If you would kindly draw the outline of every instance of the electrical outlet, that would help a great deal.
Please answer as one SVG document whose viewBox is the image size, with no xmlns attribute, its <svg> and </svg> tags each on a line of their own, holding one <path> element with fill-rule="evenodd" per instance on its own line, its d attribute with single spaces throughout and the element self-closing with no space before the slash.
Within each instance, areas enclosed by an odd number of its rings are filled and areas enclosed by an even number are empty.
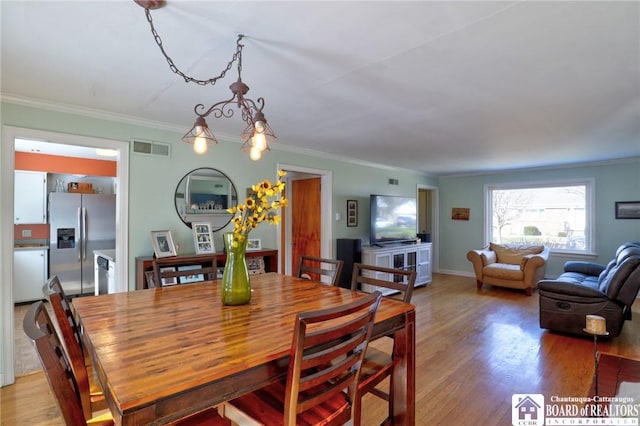
<svg viewBox="0 0 640 426">
<path fill-rule="evenodd" d="M 31 237 L 32 236 L 32 232 L 31 229 L 23 229 L 21 232 L 22 237 L 27 238 Z"/>
</svg>

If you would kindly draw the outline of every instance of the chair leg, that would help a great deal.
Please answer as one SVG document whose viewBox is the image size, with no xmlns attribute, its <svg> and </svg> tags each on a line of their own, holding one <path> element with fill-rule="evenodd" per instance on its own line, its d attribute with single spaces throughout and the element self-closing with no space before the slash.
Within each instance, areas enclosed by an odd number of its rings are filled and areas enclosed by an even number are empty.
<svg viewBox="0 0 640 426">
<path fill-rule="evenodd" d="M 484 283 L 480 280 L 477 280 L 477 288 L 480 289 L 482 288 L 483 284 Z"/>
<path fill-rule="evenodd" d="M 352 402 L 352 426 L 361 426 L 361 416 L 362 400 L 362 396 L 363 396 L 359 390 L 356 390 L 354 398 Z"/>
</svg>

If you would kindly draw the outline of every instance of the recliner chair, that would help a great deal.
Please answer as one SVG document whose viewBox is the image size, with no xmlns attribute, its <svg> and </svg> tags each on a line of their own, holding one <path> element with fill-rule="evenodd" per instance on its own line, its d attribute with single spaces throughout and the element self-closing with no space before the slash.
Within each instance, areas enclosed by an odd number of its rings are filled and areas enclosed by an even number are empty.
<svg viewBox="0 0 640 426">
<path fill-rule="evenodd" d="M 617 249 L 615 258 L 606 266 L 590 262 L 578 261 L 565 262 L 564 273 L 554 280 L 540 280 L 537 285 L 540 297 L 540 327 L 555 331 L 586 336 L 591 336 L 584 331 L 587 314 L 603 316 L 606 321 L 606 327 L 610 337 L 619 336 L 625 320 L 631 320 L 631 308 L 640 288 L 640 242 L 630 242 L 622 245 Z"/>
</svg>

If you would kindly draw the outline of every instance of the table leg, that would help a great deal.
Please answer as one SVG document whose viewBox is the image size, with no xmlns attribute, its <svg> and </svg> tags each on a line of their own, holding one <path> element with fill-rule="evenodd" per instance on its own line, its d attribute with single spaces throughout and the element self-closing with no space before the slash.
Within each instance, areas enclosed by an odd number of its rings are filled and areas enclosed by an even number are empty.
<svg viewBox="0 0 640 426">
<path fill-rule="evenodd" d="M 415 425 L 415 346 L 415 312 L 413 311 L 406 314 L 406 323 L 405 328 L 394 333 L 394 353 L 395 365 L 392 374 L 393 397 L 392 406 L 392 423 L 395 425 Z"/>
</svg>

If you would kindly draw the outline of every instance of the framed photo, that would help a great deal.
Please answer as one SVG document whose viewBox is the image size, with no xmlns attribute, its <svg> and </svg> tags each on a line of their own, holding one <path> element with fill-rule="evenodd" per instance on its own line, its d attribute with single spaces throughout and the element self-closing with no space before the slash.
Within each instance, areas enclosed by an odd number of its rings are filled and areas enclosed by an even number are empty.
<svg viewBox="0 0 640 426">
<path fill-rule="evenodd" d="M 170 230 L 164 230 L 162 231 L 151 231 L 151 238 L 156 258 L 161 258 L 175 256 L 177 255 L 176 249 L 172 238 Z"/>
<path fill-rule="evenodd" d="M 358 224 L 358 204 L 357 200 L 347 200 L 347 227 L 356 227 Z"/>
<path fill-rule="evenodd" d="M 623 202 L 615 202 L 615 219 L 640 219 L 640 201 L 627 201 Z"/>
<path fill-rule="evenodd" d="M 247 251 L 255 251 L 260 250 L 262 249 L 261 244 L 261 240 L 259 239 L 253 239 L 249 238 L 247 242 Z"/>
<path fill-rule="evenodd" d="M 452 208 L 452 212 L 451 219 L 454 220 L 463 220 L 468 221 L 470 216 L 470 209 L 468 208 Z"/>
<path fill-rule="evenodd" d="M 146 271 L 145 273 L 147 285 L 147 288 L 151 288 L 156 287 L 154 279 L 154 272 L 152 271 Z"/>
<path fill-rule="evenodd" d="M 192 275 L 179 276 L 179 279 L 181 284 L 197 282 L 200 282 L 205 280 L 204 274 L 196 274 Z M 187 265 L 185 266 L 179 266 L 178 269 L 180 271 L 197 270 L 202 269 L 202 265 Z"/>
<path fill-rule="evenodd" d="M 205 222 L 193 222 L 192 227 L 195 249 L 195 254 L 215 253 L 215 248 L 212 233 L 212 224 Z"/>
<path fill-rule="evenodd" d="M 167 278 L 162 278 L 162 285 L 165 286 L 178 284 L 176 277 L 171 277 Z M 175 267 L 164 267 L 159 269 L 163 271 L 175 272 Z"/>
</svg>

